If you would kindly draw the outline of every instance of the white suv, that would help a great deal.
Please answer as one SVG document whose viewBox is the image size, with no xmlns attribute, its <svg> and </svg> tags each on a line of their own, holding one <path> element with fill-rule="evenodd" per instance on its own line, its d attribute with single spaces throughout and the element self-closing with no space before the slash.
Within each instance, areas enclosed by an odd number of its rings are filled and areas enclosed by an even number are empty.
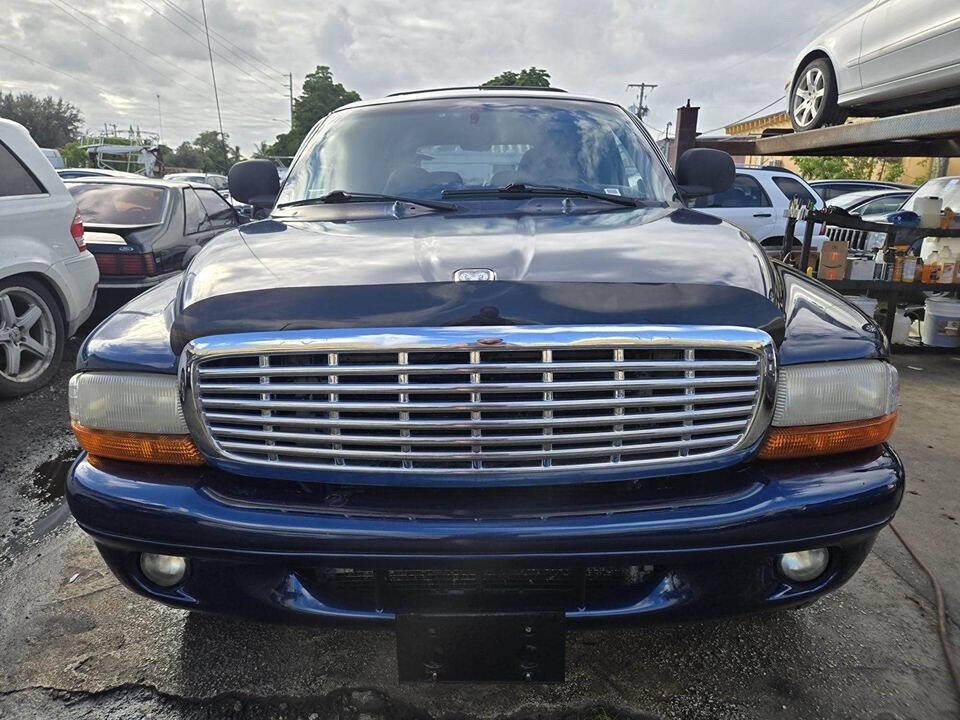
<svg viewBox="0 0 960 720">
<path fill-rule="evenodd" d="M 802 178 L 788 171 L 772 168 L 757 168 L 737 167 L 734 185 L 723 193 L 697 198 L 692 206 L 734 224 L 771 252 L 781 249 L 787 221 L 784 213 L 793 198 L 797 198 L 803 206 L 812 201 L 814 209 L 823 209 L 824 201 Z M 805 227 L 805 222 L 798 222 L 794 232 L 798 241 L 802 240 Z M 812 247 L 818 247 L 827 237 L 815 233 Z"/>
<path fill-rule="evenodd" d="M 82 220 L 77 213 L 73 199 L 54 169 L 24 127 L 11 121 L 0 119 L 0 397 L 12 397 L 28 393 L 46 384 L 56 372 L 64 351 L 65 342 L 90 315 L 94 306 L 99 275 L 95 258 L 85 249 Z"/>
</svg>

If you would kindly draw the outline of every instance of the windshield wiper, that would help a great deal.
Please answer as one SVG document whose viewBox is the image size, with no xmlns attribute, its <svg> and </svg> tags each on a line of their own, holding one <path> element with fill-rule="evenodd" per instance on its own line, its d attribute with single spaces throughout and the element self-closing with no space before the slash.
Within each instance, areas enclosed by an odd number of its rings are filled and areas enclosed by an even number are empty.
<svg viewBox="0 0 960 720">
<path fill-rule="evenodd" d="M 456 211 L 460 209 L 453 203 L 431 200 L 425 200 L 385 194 L 348 192 L 341 190 L 334 190 L 322 196 L 282 203 L 276 207 L 280 208 L 321 204 L 339 204 L 357 202 L 375 202 L 379 201 L 408 203 L 441 211 Z"/>
<path fill-rule="evenodd" d="M 502 187 L 446 190 L 441 193 L 441 197 L 459 197 L 493 195 L 506 195 L 555 196 L 572 196 L 596 199 L 628 207 L 666 207 L 666 203 L 659 201 L 650 201 L 577 188 L 547 185 L 540 185 L 524 183 L 511 183 Z"/>
</svg>

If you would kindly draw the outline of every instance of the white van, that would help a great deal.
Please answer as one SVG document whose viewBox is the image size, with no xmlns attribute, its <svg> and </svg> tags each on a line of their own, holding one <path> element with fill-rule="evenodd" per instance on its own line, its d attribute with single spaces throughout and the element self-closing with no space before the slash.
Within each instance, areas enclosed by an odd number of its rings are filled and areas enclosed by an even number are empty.
<svg viewBox="0 0 960 720">
<path fill-rule="evenodd" d="M 93 312 L 99 275 L 95 259 L 85 248 L 82 222 L 72 197 L 50 163 L 24 127 L 11 121 L 0 119 L 0 398 L 25 394 L 45 385 L 57 371 L 66 341 Z"/>
</svg>

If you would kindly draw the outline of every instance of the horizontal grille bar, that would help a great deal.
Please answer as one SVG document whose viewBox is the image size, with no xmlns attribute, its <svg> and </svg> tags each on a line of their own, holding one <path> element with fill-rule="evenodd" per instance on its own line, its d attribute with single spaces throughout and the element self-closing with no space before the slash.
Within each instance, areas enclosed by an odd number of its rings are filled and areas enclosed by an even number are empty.
<svg viewBox="0 0 960 720">
<path fill-rule="evenodd" d="M 687 370 L 736 371 L 748 371 L 757 369 L 758 359 L 729 361 L 687 361 L 593 362 L 576 363 L 568 362 L 536 363 L 484 363 L 482 367 L 483 373 L 564 372 L 599 372 L 619 370 L 629 371 L 637 370 L 674 372 Z M 336 376 L 394 374 L 398 372 L 398 365 L 362 365 L 346 366 L 308 365 L 300 366 L 287 366 L 271 367 L 269 375 L 276 377 L 303 376 Z M 259 367 L 247 366 L 243 367 L 200 367 L 198 375 L 203 378 L 261 377 L 263 369 Z M 425 374 L 468 374 L 476 372 L 476 366 L 447 364 L 403 366 L 403 373 L 408 375 Z"/>
<path fill-rule="evenodd" d="M 482 328 L 408 328 L 278 332 L 275 339 L 260 334 L 225 336 L 192 342 L 184 352 L 184 413 L 203 452 L 229 461 L 232 470 L 286 478 L 285 469 L 330 471 L 368 483 L 355 473 L 395 473 L 400 475 L 435 474 L 461 484 L 503 474 L 536 472 L 542 477 L 575 469 L 674 465 L 682 472 L 685 464 L 726 456 L 757 441 L 769 415 L 767 379 L 772 379 L 773 345 L 768 334 L 747 328 L 631 326 L 525 327 L 490 326 Z"/>
<path fill-rule="evenodd" d="M 461 461 L 520 460 L 590 456 L 608 456 L 612 454 L 611 448 L 578 448 L 555 450 L 527 451 L 501 451 L 469 453 L 458 452 L 383 451 L 316 448 L 312 447 L 267 445 L 222 440 L 221 445 L 226 449 L 250 453 L 276 454 L 320 458 L 372 458 L 384 460 L 408 460 Z M 714 437 L 618 446 L 617 452 L 623 454 L 634 452 L 641 453 L 650 453 L 686 447 L 691 448 L 728 445 L 738 439 L 738 433 Z"/>
<path fill-rule="evenodd" d="M 384 419 L 372 418 L 368 419 L 324 418 L 270 415 L 270 425 L 318 428 L 340 427 L 351 428 L 386 428 L 467 430 L 477 428 L 482 430 L 499 429 L 515 429 L 549 427 L 570 427 L 604 425 L 623 423 L 625 417 L 629 418 L 629 424 L 647 424 L 749 415 L 754 411 L 751 404 L 743 404 L 695 410 L 668 412 L 645 413 L 626 416 L 621 415 L 583 416 L 522 419 L 454 420 Z M 245 424 L 259 424 L 264 419 L 259 415 L 208 412 L 205 417 L 211 422 Z"/>
<path fill-rule="evenodd" d="M 524 382 L 506 383 L 480 382 L 473 384 L 440 383 L 402 384 L 278 383 L 244 384 L 206 383 L 199 385 L 202 393 L 252 394 L 327 394 L 333 392 L 340 395 L 349 394 L 449 393 L 505 393 L 582 391 L 593 392 L 605 390 L 658 388 L 756 386 L 757 377 L 668 378 L 633 380 L 569 382 Z"/>
<path fill-rule="evenodd" d="M 287 432 L 270 430 L 262 431 L 215 425 L 210 428 L 216 435 L 242 438 L 327 444 L 333 443 L 361 445 L 389 445 L 393 444 L 459 446 L 470 446 L 477 443 L 476 438 L 443 436 L 378 436 Z M 701 435 L 743 429 L 749 421 L 745 420 L 680 427 L 649 428 L 625 431 L 582 433 L 556 434 L 550 436 L 550 444 L 563 444 L 625 440 L 650 437 L 665 437 L 683 435 Z M 482 436 L 482 445 L 527 445 L 543 443 L 543 434 L 536 435 Z M 620 422 L 624 422 L 625 416 L 620 416 Z"/>
<path fill-rule="evenodd" d="M 621 399 L 525 401 L 515 402 L 459 402 L 403 403 L 396 402 L 368 403 L 262 400 L 201 397 L 200 401 L 204 407 L 251 408 L 274 410 L 308 410 L 353 412 L 364 411 L 371 412 L 430 411 L 449 412 L 581 409 L 620 407 L 658 406 L 733 402 L 756 399 L 756 391 L 746 391 L 700 394 L 693 396 L 685 395 L 655 396 Z"/>
</svg>

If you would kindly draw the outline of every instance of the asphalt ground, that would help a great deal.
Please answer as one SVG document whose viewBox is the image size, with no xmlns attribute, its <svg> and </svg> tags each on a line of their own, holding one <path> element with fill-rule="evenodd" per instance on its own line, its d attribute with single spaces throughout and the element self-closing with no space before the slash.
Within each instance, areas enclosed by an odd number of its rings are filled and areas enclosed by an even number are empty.
<svg viewBox="0 0 960 720">
<path fill-rule="evenodd" d="M 63 477 L 76 448 L 68 427 L 66 388 L 79 342 L 73 339 L 54 384 L 26 398 L 0 404 L 0 718 L 329 718 L 376 720 L 382 718 L 612 719 L 621 718 L 955 718 L 960 711 L 935 633 L 936 613 L 929 583 L 888 529 L 883 531 L 863 568 L 846 586 L 807 609 L 723 621 L 570 633 L 567 642 L 567 683 L 553 685 L 397 684 L 394 633 L 386 631 L 319 630 L 192 615 L 134 596 L 116 583 L 87 537 L 74 524 L 63 502 Z M 903 404 L 893 443 L 908 468 L 908 491 L 895 523 L 939 577 L 948 598 L 954 647 L 960 640 L 960 564 L 957 557 L 960 546 L 960 354 L 898 354 Z"/>
</svg>

